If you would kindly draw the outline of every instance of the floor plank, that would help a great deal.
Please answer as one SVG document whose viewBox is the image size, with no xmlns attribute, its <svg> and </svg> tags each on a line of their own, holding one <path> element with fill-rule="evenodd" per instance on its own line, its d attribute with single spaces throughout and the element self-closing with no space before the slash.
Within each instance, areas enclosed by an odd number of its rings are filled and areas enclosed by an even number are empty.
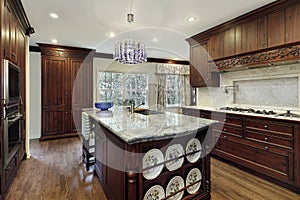
<svg viewBox="0 0 300 200">
<path fill-rule="evenodd" d="M 22 163 L 16 177 L 9 190 L 7 198 L 9 200 L 71 200 L 102 200 L 106 199 L 105 195 L 97 178 L 93 174 L 93 169 L 91 169 L 87 172 L 83 163 L 82 164 L 81 147 L 81 141 L 77 138 L 71 138 L 69 139 L 53 140 L 42 142 L 37 141 L 39 140 L 31 140 L 30 144 L 31 156 L 32 157 Z"/>
<path fill-rule="evenodd" d="M 68 139 L 52 140 L 41 142 L 37 140 L 31 140 L 30 144 L 31 154 L 31 158 L 22 162 L 20 169 L 9 190 L 7 200 L 105 200 L 107 199 L 97 178 L 93 176 L 92 169 L 87 172 L 82 162 L 81 141 L 77 138 L 70 138 Z M 288 190 L 273 184 L 269 182 L 254 176 L 220 161 L 212 158 L 212 200 L 300 200 L 300 195 L 294 193 Z"/>
</svg>

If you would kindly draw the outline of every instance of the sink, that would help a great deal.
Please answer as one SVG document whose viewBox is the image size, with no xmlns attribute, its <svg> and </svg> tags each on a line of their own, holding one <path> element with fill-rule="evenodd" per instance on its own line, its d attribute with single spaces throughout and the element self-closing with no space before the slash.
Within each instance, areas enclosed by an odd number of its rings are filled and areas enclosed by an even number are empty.
<svg viewBox="0 0 300 200">
<path fill-rule="evenodd" d="M 152 110 L 143 110 L 141 111 L 135 111 L 135 113 L 138 113 L 144 115 L 151 115 L 160 114 L 164 114 L 166 113 Z"/>
</svg>

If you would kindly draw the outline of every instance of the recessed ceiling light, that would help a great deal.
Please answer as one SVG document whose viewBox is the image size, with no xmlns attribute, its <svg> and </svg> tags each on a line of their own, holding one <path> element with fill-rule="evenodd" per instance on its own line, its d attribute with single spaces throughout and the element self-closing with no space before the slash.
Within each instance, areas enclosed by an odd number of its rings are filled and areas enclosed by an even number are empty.
<svg viewBox="0 0 300 200">
<path fill-rule="evenodd" d="M 196 20 L 196 17 L 191 17 L 187 18 L 188 23 L 189 22 L 192 22 Z"/>
<path fill-rule="evenodd" d="M 55 13 L 51 12 L 53 13 L 50 13 L 50 17 L 55 18 L 53 19 L 57 19 L 59 16 Z"/>
<path fill-rule="evenodd" d="M 152 40 L 152 42 L 157 42 L 158 40 L 158 38 L 154 37 Z"/>
<path fill-rule="evenodd" d="M 108 36 L 112 38 L 116 36 L 114 32 L 110 32 L 109 34 L 110 35 Z"/>
<path fill-rule="evenodd" d="M 50 41 L 54 44 L 57 44 L 59 42 L 55 39 L 53 39 Z"/>
</svg>

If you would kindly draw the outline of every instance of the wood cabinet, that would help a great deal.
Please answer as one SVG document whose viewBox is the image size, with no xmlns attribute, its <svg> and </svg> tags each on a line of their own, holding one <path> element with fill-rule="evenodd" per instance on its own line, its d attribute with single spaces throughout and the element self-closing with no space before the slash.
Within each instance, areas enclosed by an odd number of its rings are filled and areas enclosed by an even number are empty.
<svg viewBox="0 0 300 200">
<path fill-rule="evenodd" d="M 160 149 L 165 156 L 168 147 L 175 144 L 179 144 L 183 147 L 186 148 L 188 142 L 193 138 L 197 138 L 202 144 L 208 131 L 207 128 L 194 134 L 178 137 L 171 139 L 164 139 L 153 141 L 143 142 L 129 145 L 97 121 L 92 117 L 90 117 L 91 122 L 94 126 L 95 136 L 96 141 L 95 152 L 96 162 L 95 167 L 95 171 L 102 185 L 108 199 L 121 200 L 127 199 L 133 200 L 144 199 L 145 195 L 150 188 L 155 185 L 160 185 L 165 191 L 169 182 L 173 177 L 178 176 L 182 177 L 184 181 L 184 186 L 182 190 L 184 194 L 182 199 L 210 199 L 210 155 L 201 155 L 199 159 L 190 162 L 186 159 L 186 155 L 182 155 L 184 161 L 180 167 L 171 171 L 164 167 L 159 175 L 150 179 L 146 179 L 143 175 L 142 170 L 143 156 L 149 151 L 155 149 Z M 201 170 L 202 179 L 199 180 L 201 184 L 198 190 L 195 190 L 193 194 L 188 193 L 185 182 L 189 172 L 195 168 Z M 174 196 L 182 191 L 176 191 L 164 199 L 173 199 Z M 162 164 L 162 163 L 157 163 L 151 167 L 156 167 Z M 203 146 L 201 153 L 205 153 Z M 163 161 L 164 166 L 166 165 L 167 161 Z"/>
<path fill-rule="evenodd" d="M 8 4 L 6 0 L 3 11 L 4 15 L 3 14 L 3 19 L 4 25 L 3 23 L 4 48 L 3 47 L 4 54 L 4 58 L 8 59 L 16 64 L 18 64 L 18 49 L 19 35 L 21 31 L 20 31 L 18 22 L 16 17 L 13 13 L 12 9 L 9 3 Z"/>
<path fill-rule="evenodd" d="M 210 66 L 208 60 L 209 62 L 209 40 L 207 40 L 200 43 L 198 43 L 191 45 L 190 50 L 190 83 L 192 87 L 215 87 L 219 86 L 219 74 L 217 73 L 212 73 L 209 68 Z"/>
<path fill-rule="evenodd" d="M 0 170 L 0 199 L 6 199 L 6 194 L 20 166 L 21 162 L 25 156 L 26 131 L 25 127 L 26 119 L 26 58 L 26 35 L 30 35 L 27 30 L 31 29 L 31 34 L 34 29 L 30 25 L 20 0 L 0 0 L 0 24 L 1 30 L 0 46 L 1 50 L 0 57 L 1 61 L 0 74 L 0 80 L 4 79 L 3 69 L 4 59 L 8 60 L 20 68 L 20 108 L 19 112 L 23 115 L 23 119 L 21 122 L 21 137 L 15 149 L 11 154 L 10 159 L 6 161 L 8 163 L 6 168 L 4 170 L 4 149 L 6 145 L 6 142 L 4 138 L 4 133 L 3 120 L 1 120 L 0 127 L 0 163 L 2 163 Z M 4 101 L 1 100 L 0 105 L 0 118 L 3 119 L 4 115 L 3 113 Z M 4 88 L 3 81 L 1 81 L 0 88 L 0 94 L 2 100 L 3 98 L 3 90 Z"/>
<path fill-rule="evenodd" d="M 211 119 L 218 120 L 220 123 L 214 126 L 212 132 L 212 138 L 216 143 L 215 147 L 212 152 L 212 154 L 220 158 L 228 161 L 254 174 L 290 189 L 296 192 L 300 193 L 300 185 L 299 158 L 300 154 L 299 149 L 300 128 L 299 121 L 297 121 L 245 115 L 239 114 L 231 114 L 222 112 L 201 110 L 188 108 L 183 108 L 182 111 L 183 114 L 191 115 L 200 117 L 200 113 L 204 111 L 210 115 Z"/>
<path fill-rule="evenodd" d="M 39 44 L 42 54 L 42 133 L 41 140 L 52 138 L 59 138 L 78 135 L 76 128 L 80 129 L 81 125 L 81 109 L 84 108 L 92 107 L 92 83 L 93 78 L 92 74 L 93 62 L 92 58 L 94 51 L 90 49 L 51 45 L 43 44 Z"/>
<path fill-rule="evenodd" d="M 300 26 L 298 22 L 300 21 L 300 2 L 296 0 L 287 1 L 279 0 L 245 14 L 227 22 L 195 35 L 187 40 L 190 41 L 202 42 L 208 39 L 210 40 L 209 57 L 217 65 L 215 71 L 229 71 L 243 69 L 249 66 L 258 65 L 265 66 L 270 63 L 277 61 L 284 61 L 294 59 L 299 59 L 300 33 Z M 297 49 L 297 53 L 291 53 L 293 49 Z"/>
</svg>

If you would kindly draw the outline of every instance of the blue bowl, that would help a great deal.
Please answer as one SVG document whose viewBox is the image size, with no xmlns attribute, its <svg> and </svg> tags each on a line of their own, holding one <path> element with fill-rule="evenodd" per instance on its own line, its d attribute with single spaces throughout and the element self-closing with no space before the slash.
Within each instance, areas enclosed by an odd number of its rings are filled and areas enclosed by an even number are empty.
<svg viewBox="0 0 300 200">
<path fill-rule="evenodd" d="M 107 110 L 113 106 L 113 102 L 96 102 L 95 105 L 96 108 L 103 110 Z"/>
</svg>

